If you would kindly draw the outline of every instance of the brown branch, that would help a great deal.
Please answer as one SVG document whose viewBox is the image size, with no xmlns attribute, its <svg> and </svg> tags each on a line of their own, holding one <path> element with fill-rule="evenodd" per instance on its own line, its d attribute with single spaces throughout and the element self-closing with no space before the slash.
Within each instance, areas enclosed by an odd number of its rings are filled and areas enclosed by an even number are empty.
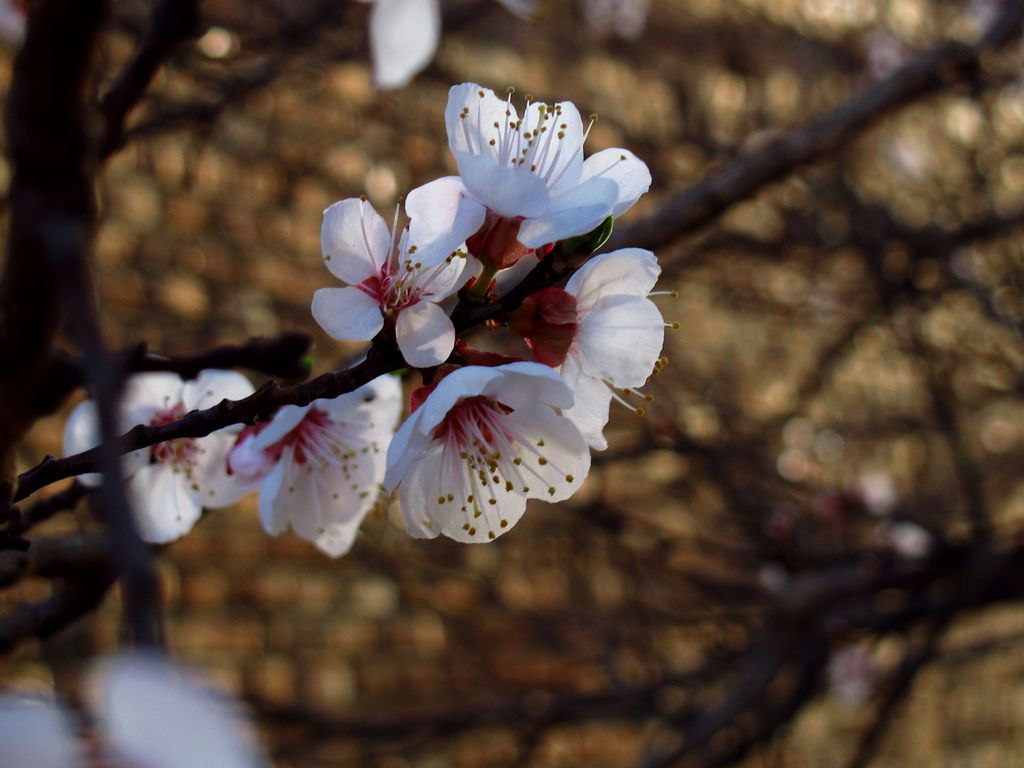
<svg viewBox="0 0 1024 768">
<path fill-rule="evenodd" d="M 20 605 L 0 616 L 0 653 L 6 653 L 28 640 L 48 637 L 66 626 L 78 618 L 91 612 L 99 605 L 116 578 L 112 569 L 101 570 L 76 575 L 74 580 L 65 582 L 50 597 L 38 602 Z"/>
<path fill-rule="evenodd" d="M 30 550 L 23 552 L 8 551 L 0 552 L 0 587 L 7 587 L 30 575 L 47 578 L 68 579 L 83 571 L 95 572 L 112 567 L 113 563 L 109 544 L 105 536 L 98 534 L 76 534 L 67 536 L 44 538 L 33 541 Z"/>
<path fill-rule="evenodd" d="M 139 101 L 161 65 L 174 48 L 188 37 L 198 22 L 198 0 L 162 0 L 154 10 L 150 26 L 130 62 L 101 101 L 99 108 L 105 119 L 104 134 L 101 141 L 101 155 L 108 156 L 124 145 L 124 123 L 129 113 Z"/>
<path fill-rule="evenodd" d="M 607 247 L 611 249 L 629 246 L 654 249 L 705 225 L 734 204 L 749 197 L 768 184 L 787 176 L 800 166 L 818 159 L 835 150 L 891 112 L 917 100 L 938 92 L 956 82 L 970 80 L 978 75 L 982 58 L 1016 38 L 1024 17 L 1024 3 L 1007 1 L 1004 11 L 977 43 L 969 45 L 950 41 L 922 55 L 875 86 L 828 111 L 802 128 L 789 132 L 753 151 L 738 157 L 705 179 L 666 203 L 654 215 L 616 232 Z"/>
<path fill-rule="evenodd" d="M 112 362 L 126 374 L 153 372 L 173 372 L 185 379 L 194 379 L 205 369 L 230 369 L 243 368 L 280 379 L 293 380 L 305 378 L 310 371 L 306 357 L 311 341 L 306 334 L 287 332 L 273 338 L 257 338 L 242 344 L 224 345 L 192 354 L 166 356 L 149 352 L 145 343 L 112 355 Z M 84 360 L 59 353 L 50 365 L 50 373 L 44 397 L 50 403 L 57 404 L 75 389 L 84 385 L 86 377 Z"/>
<path fill-rule="evenodd" d="M 66 489 L 35 503 L 25 511 L 15 510 L 9 523 L 2 531 L 2 535 L 13 539 L 26 533 L 37 525 L 49 519 L 59 512 L 72 509 L 93 489 L 76 481 Z"/>
</svg>

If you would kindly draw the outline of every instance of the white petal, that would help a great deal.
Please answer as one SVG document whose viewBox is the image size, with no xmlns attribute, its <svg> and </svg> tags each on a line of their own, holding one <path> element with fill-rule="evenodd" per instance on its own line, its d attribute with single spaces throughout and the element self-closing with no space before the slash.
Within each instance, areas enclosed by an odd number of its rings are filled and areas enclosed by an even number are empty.
<svg viewBox="0 0 1024 768">
<path fill-rule="evenodd" d="M 193 472 L 202 506 L 209 508 L 220 508 L 232 505 L 248 492 L 254 489 L 254 482 L 235 473 L 228 474 L 227 469 L 228 456 L 235 443 L 237 435 L 232 431 L 221 430 L 197 441 L 197 446 L 202 452 Z"/>
<path fill-rule="evenodd" d="M 518 121 L 518 113 L 514 105 L 496 96 L 491 90 L 472 83 L 464 83 L 450 87 L 445 116 L 449 145 L 453 153 L 466 152 L 474 154 L 487 154 L 497 162 L 501 134 L 507 124 Z M 497 140 L 494 145 L 490 144 L 491 139 Z M 497 122 L 498 128 L 493 127 Z"/>
<path fill-rule="evenodd" d="M 459 177 L 450 176 L 438 179 L 413 190 L 406 195 L 405 210 L 410 219 L 409 239 L 417 248 L 415 260 L 427 265 L 439 263 L 480 229 L 486 216 L 486 208 L 472 198 Z"/>
<path fill-rule="evenodd" d="M 178 374 L 157 372 L 134 375 L 127 380 L 121 402 L 122 409 L 125 413 L 125 418 L 132 423 L 123 425 L 125 430 L 139 423 L 148 423 L 156 411 L 173 406 L 181 400 L 181 393 L 184 382 Z"/>
<path fill-rule="evenodd" d="M 93 687 L 97 714 L 112 746 L 130 763 L 151 768 L 199 768 L 203 766 L 222 768 L 253 768 L 263 763 L 247 746 L 251 738 L 240 725 L 237 716 L 212 694 L 196 685 L 178 668 L 156 655 L 135 654 L 114 657 L 94 676 Z"/>
<path fill-rule="evenodd" d="M 319 464 L 309 456 L 300 464 L 290 452 L 281 462 L 285 472 L 277 495 L 274 511 L 274 520 L 287 518 L 295 533 L 308 541 L 322 544 L 321 549 L 335 557 L 347 552 L 365 515 L 373 506 L 377 498 L 376 464 L 370 456 L 357 451 L 356 456 L 348 460 L 344 467 L 340 464 Z"/>
<path fill-rule="evenodd" d="M 398 315 L 395 328 L 398 346 L 407 363 L 411 366 L 423 368 L 438 365 L 445 361 L 454 348 L 455 336 L 454 327 L 450 319 L 438 305 L 428 301 L 422 301 L 401 311 Z"/>
<path fill-rule="evenodd" d="M 328 270 L 341 280 L 352 285 L 357 285 L 380 272 L 379 266 L 383 264 L 390 255 L 391 235 L 385 222 L 370 204 L 356 198 L 350 198 L 335 203 L 325 210 L 321 233 L 321 250 Z"/>
<path fill-rule="evenodd" d="M 90 449 L 99 444 L 100 439 L 98 419 L 95 402 L 91 400 L 87 400 L 78 404 L 71 412 L 65 425 L 63 436 L 63 456 L 70 456 Z M 102 475 L 98 473 L 87 473 L 79 476 L 78 480 L 88 486 L 98 486 L 102 481 Z"/>
<path fill-rule="evenodd" d="M 538 143 L 535 156 L 529 159 L 527 164 L 536 165 L 536 173 L 545 179 L 550 193 L 554 197 L 569 191 L 580 183 L 583 164 L 583 145 L 585 133 L 578 110 L 572 102 L 561 102 L 554 106 L 533 101 L 525 111 L 521 131 L 532 133 Z"/>
<path fill-rule="evenodd" d="M 489 153 L 478 154 L 462 151 L 454 151 L 463 182 L 474 198 L 499 215 L 509 217 L 536 217 L 545 214 L 551 206 L 550 196 L 544 180 L 524 167 L 514 167 L 501 163 Z"/>
<path fill-rule="evenodd" d="M 639 198 L 649 190 L 652 180 L 650 172 L 646 164 L 626 149 L 613 148 L 601 151 L 591 156 L 583 163 L 582 174 L 583 181 L 593 177 L 600 177 L 614 181 L 618 188 L 617 200 L 611 214 L 616 219 L 627 211 Z"/>
<path fill-rule="evenodd" d="M 361 519 L 357 520 L 353 519 L 344 523 L 330 523 L 325 526 L 323 532 L 313 540 L 314 545 L 322 552 L 332 558 L 337 558 L 347 553 L 353 545 L 359 530 Z"/>
<path fill-rule="evenodd" d="M 621 294 L 646 297 L 653 288 L 661 271 L 654 254 L 650 251 L 637 248 L 625 248 L 593 257 L 572 275 L 566 285 L 566 291 L 576 296 L 579 307 L 587 309 L 603 296 Z"/>
<path fill-rule="evenodd" d="M 618 188 L 613 181 L 600 178 L 591 178 L 552 200 L 550 205 L 542 215 L 530 217 L 530 214 L 521 214 L 528 217 L 521 225 L 518 237 L 519 242 L 528 247 L 535 248 L 567 238 L 588 233 L 596 227 L 609 216 L 617 198 Z"/>
<path fill-rule="evenodd" d="M 260 489 L 259 502 L 259 512 L 262 524 L 267 533 L 276 536 L 288 529 L 288 517 L 286 508 L 281 508 L 278 515 L 279 508 L 277 504 L 284 478 L 285 470 L 284 461 L 292 461 L 291 449 L 287 449 L 270 473 L 266 476 Z"/>
<path fill-rule="evenodd" d="M 512 267 L 499 271 L 495 280 L 494 292 L 500 297 L 508 293 L 526 278 L 540 262 L 535 253 L 531 251 L 517 261 Z"/>
<path fill-rule="evenodd" d="M 252 449 L 265 449 L 275 444 L 284 438 L 302 422 L 309 411 L 310 406 L 285 405 L 278 409 L 269 424 L 253 438 Z"/>
<path fill-rule="evenodd" d="M 417 430 L 423 434 L 429 435 L 444 418 L 452 407 L 463 397 L 477 395 L 481 393 L 489 382 L 502 376 L 501 367 L 466 366 L 458 369 L 445 377 L 431 393 L 415 414 L 418 418 L 417 423 Z"/>
<path fill-rule="evenodd" d="M 573 403 L 573 393 L 553 368 L 536 362 L 518 362 L 499 366 L 493 369 L 500 373 L 500 377 L 488 382 L 480 392 L 514 409 L 536 406 L 542 404 L 556 408 L 569 408 Z"/>
<path fill-rule="evenodd" d="M 363 341 L 370 340 L 383 328 L 384 320 L 377 302 L 357 288 L 353 287 L 343 288 L 321 288 L 315 292 L 311 309 L 314 320 L 334 339 Z"/>
<path fill-rule="evenodd" d="M 575 400 L 572 407 L 563 411 L 563 415 L 571 420 L 583 435 L 591 449 L 604 451 L 607 447 L 607 441 L 603 435 L 603 430 L 609 419 L 611 391 L 601 380 L 585 372 L 580 366 L 576 354 L 570 352 L 559 371 L 572 390 Z"/>
<path fill-rule="evenodd" d="M 168 464 L 154 463 L 141 468 L 127 483 L 130 499 L 133 505 L 140 537 L 147 542 L 161 544 L 175 540 L 188 533 L 200 517 L 201 509 L 198 494 L 190 485 L 191 481 L 182 473 L 175 472 Z"/>
<path fill-rule="evenodd" d="M 0 742 L 4 765 L 14 768 L 72 768 L 79 764 L 75 739 L 65 713 L 53 704 L 36 699 L 8 695 L 0 698 Z"/>
<path fill-rule="evenodd" d="M 462 288 L 474 274 L 473 268 L 475 260 L 468 258 L 452 258 L 451 261 L 443 261 L 438 265 L 415 270 L 411 275 L 413 288 L 419 292 L 421 297 L 436 303 L 440 302 L 452 295 Z"/>
<path fill-rule="evenodd" d="M 387 463 L 383 484 L 386 491 L 392 492 L 409 472 L 414 461 L 420 457 L 431 439 L 417 428 L 422 416 L 420 409 L 403 422 L 393 436 L 387 451 Z"/>
<path fill-rule="evenodd" d="M 578 347 L 580 363 L 587 372 L 607 380 L 620 387 L 641 387 L 651 374 L 663 347 L 664 333 L 664 321 L 658 309 L 649 299 L 630 296 L 615 295 L 600 299 L 580 322 L 574 344 Z"/>
<path fill-rule="evenodd" d="M 530 442 L 520 453 L 523 461 L 519 468 L 520 473 L 529 484 L 530 490 L 526 496 L 556 502 L 569 498 L 580 486 L 590 470 L 590 453 L 586 441 L 576 426 L 568 418 L 552 413 L 548 408 L 521 408 L 506 416 L 507 422 L 517 433 L 527 436 Z"/>
<path fill-rule="evenodd" d="M 185 383 L 182 389 L 181 399 L 187 410 L 200 410 L 212 407 L 224 400 L 241 400 L 255 392 L 253 385 L 243 374 L 233 371 L 211 369 L 202 371 L 197 379 Z"/>
<path fill-rule="evenodd" d="M 436 50 L 440 34 L 440 11 L 437 0 L 377 0 L 370 13 L 369 34 L 376 84 L 382 88 L 397 88 L 405 85 L 430 62 Z"/>
<path fill-rule="evenodd" d="M 371 436 L 378 441 L 385 436 L 389 443 L 403 406 L 403 394 L 400 376 L 385 374 L 360 387 L 353 391 L 331 399 L 319 399 L 312 404 L 324 411 L 336 422 L 345 422 L 356 432 Z"/>
<path fill-rule="evenodd" d="M 526 508 L 526 498 L 515 491 L 509 492 L 502 486 L 496 489 L 493 503 L 474 497 L 474 503 L 467 499 L 474 491 L 465 475 L 465 466 L 458 457 L 448 457 L 447 466 L 444 449 L 440 443 L 434 441 L 399 488 L 399 498 L 408 534 L 417 538 L 432 538 L 441 533 L 457 541 L 468 543 L 485 543 L 507 531 L 519 520 Z M 501 520 L 505 520 L 506 526 L 501 526 Z"/>
</svg>

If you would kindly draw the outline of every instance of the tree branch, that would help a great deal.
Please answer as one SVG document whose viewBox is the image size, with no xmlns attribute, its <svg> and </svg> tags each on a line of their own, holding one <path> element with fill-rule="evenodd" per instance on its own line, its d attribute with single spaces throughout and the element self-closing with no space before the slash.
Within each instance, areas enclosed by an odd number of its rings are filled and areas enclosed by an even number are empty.
<svg viewBox="0 0 1024 768">
<path fill-rule="evenodd" d="M 838 148 L 891 112 L 911 102 L 933 94 L 955 82 L 972 79 L 979 71 L 982 57 L 1010 42 L 1019 34 L 1024 15 L 1024 3 L 1007 2 L 1002 13 L 976 44 L 948 42 L 922 55 L 870 89 L 853 97 L 807 124 L 731 161 L 721 169 L 666 203 L 652 216 L 616 231 L 606 249 L 630 246 L 654 249 L 705 225 L 734 204 L 749 197 L 768 184 L 787 176 L 800 166 L 815 160 Z"/>
</svg>

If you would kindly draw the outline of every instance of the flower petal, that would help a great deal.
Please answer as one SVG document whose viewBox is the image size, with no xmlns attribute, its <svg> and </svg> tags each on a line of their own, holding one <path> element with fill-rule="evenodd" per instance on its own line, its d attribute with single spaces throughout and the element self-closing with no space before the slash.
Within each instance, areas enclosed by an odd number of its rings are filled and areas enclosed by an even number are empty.
<svg viewBox="0 0 1024 768">
<path fill-rule="evenodd" d="M 450 260 L 444 260 L 435 266 L 415 270 L 411 275 L 411 287 L 420 293 L 421 299 L 428 299 L 432 302 L 438 303 L 451 296 L 463 287 L 474 274 L 475 259 L 455 257 Z"/>
<path fill-rule="evenodd" d="M 563 410 L 563 415 L 571 420 L 581 432 L 592 450 L 606 450 L 607 442 L 603 435 L 603 430 L 609 419 L 611 391 L 601 380 L 585 372 L 581 367 L 575 354 L 569 354 L 559 371 L 565 381 L 573 391 L 574 401 L 572 408 Z"/>
<path fill-rule="evenodd" d="M 496 96 L 492 90 L 482 87 L 475 83 L 464 83 L 450 87 L 445 113 L 445 119 L 449 145 L 453 153 L 487 154 L 498 162 L 500 138 L 505 126 L 518 122 L 518 112 L 513 104 Z M 495 138 L 495 145 L 489 142 Z"/>
<path fill-rule="evenodd" d="M 603 296 L 618 294 L 646 297 L 654 287 L 661 271 L 654 254 L 650 251 L 637 248 L 625 248 L 593 257 L 572 275 L 566 285 L 566 291 L 576 296 L 579 308 L 587 309 Z"/>
<path fill-rule="evenodd" d="M 213 433 L 197 441 L 197 447 L 202 451 L 198 464 L 193 470 L 195 483 L 199 486 L 199 497 L 203 506 L 209 508 L 221 508 L 232 505 L 247 493 L 255 489 L 254 483 L 236 473 L 228 474 L 228 458 L 236 439 L 236 431 L 229 428 Z"/>
<path fill-rule="evenodd" d="M 301 423 L 309 411 L 310 406 L 285 405 L 278 409 L 268 425 L 252 439 L 252 449 L 259 450 L 268 448 L 281 440 Z"/>
<path fill-rule="evenodd" d="M 566 101 L 552 105 L 533 101 L 524 112 L 521 131 L 534 137 L 536 149 L 527 159 L 527 165 L 533 166 L 532 171 L 544 179 L 551 195 L 555 197 L 568 191 L 580 183 L 583 164 L 583 146 L 585 135 L 581 117 L 575 105 Z"/>
<path fill-rule="evenodd" d="M 541 215 L 521 214 L 527 217 L 520 226 L 518 241 L 527 247 L 537 248 L 566 238 L 589 233 L 609 216 L 618 196 L 618 187 L 613 181 L 596 177 L 579 184 L 553 200 Z"/>
<path fill-rule="evenodd" d="M 573 403 L 573 394 L 560 375 L 549 366 L 534 362 L 516 362 L 493 368 L 502 375 L 484 385 L 480 392 L 511 408 L 518 409 L 542 404 L 555 408 L 569 408 Z"/>
<path fill-rule="evenodd" d="M 395 433 L 389 445 L 387 453 L 386 470 L 383 483 L 386 491 L 392 492 L 409 472 L 413 464 L 422 454 L 430 440 L 429 436 L 419 428 L 422 417 L 422 408 L 411 415 L 403 422 Z"/>
<path fill-rule="evenodd" d="M 581 365 L 589 373 L 607 380 L 620 387 L 642 386 L 653 371 L 654 365 L 662 350 L 664 338 L 664 321 L 658 309 L 649 299 L 631 296 L 615 295 L 601 298 L 582 319 L 578 327 L 576 341 Z"/>
<path fill-rule="evenodd" d="M 285 452 L 268 475 L 264 478 L 259 495 L 259 515 L 265 531 L 275 537 L 287 530 L 288 524 L 287 508 L 278 508 L 277 499 L 281 492 L 285 471 L 284 460 L 291 460 L 290 447 Z"/>
<path fill-rule="evenodd" d="M 442 364 L 453 351 L 455 339 L 455 331 L 451 320 L 438 305 L 428 301 L 422 301 L 401 311 L 397 317 L 395 329 L 398 346 L 407 363 L 412 366 L 422 368 Z"/>
<path fill-rule="evenodd" d="M 543 215 L 551 206 L 550 195 L 543 179 L 526 168 L 502 164 L 489 153 L 476 154 L 464 151 L 454 151 L 455 156 L 463 182 L 474 198 L 499 215 L 507 217 L 535 217 Z"/>
<path fill-rule="evenodd" d="M 70 768 L 77 765 L 77 749 L 73 732 L 64 712 L 49 702 L 31 698 L 6 695 L 0 698 L 0 743 L 2 747 L 4 764 L 16 768 Z"/>
<path fill-rule="evenodd" d="M 148 423 L 156 411 L 172 406 L 181 401 L 181 392 L 184 382 L 178 374 L 157 372 L 134 375 L 127 379 L 121 401 L 121 408 L 123 412 L 122 430 L 126 431 L 136 424 Z"/>
<path fill-rule="evenodd" d="M 472 197 L 458 176 L 451 176 L 438 179 L 410 191 L 406 197 L 405 210 L 410 219 L 409 239 L 416 247 L 416 261 L 429 265 L 438 263 L 458 248 L 482 226 L 486 216 L 486 208 Z"/>
<path fill-rule="evenodd" d="M 92 681 L 98 716 L 111 744 L 127 763 L 155 768 L 195 768 L 199 766 L 216 766 L 220 768 L 254 768 L 262 763 L 250 750 L 251 736 L 239 727 L 239 719 L 209 692 L 197 686 L 177 667 L 157 655 L 134 654 L 116 657 L 108 661 Z"/>
<path fill-rule="evenodd" d="M 444 418 L 452 407 L 463 397 L 480 394 L 489 382 L 502 376 L 502 366 L 490 368 L 478 366 L 468 366 L 458 369 L 443 378 L 434 390 L 416 412 L 418 418 L 417 431 L 429 435 Z M 545 368 L 537 364 L 530 364 Z"/>
<path fill-rule="evenodd" d="M 383 328 L 384 320 L 377 302 L 357 288 L 353 287 L 343 288 L 322 288 L 317 290 L 314 295 L 311 308 L 312 314 L 317 323 L 334 339 L 363 341 L 370 340 Z"/>
<path fill-rule="evenodd" d="M 370 13 L 369 30 L 370 42 L 376 85 L 386 89 L 402 87 L 430 62 L 436 50 L 440 35 L 440 10 L 436 0 L 376 0 Z"/>
<path fill-rule="evenodd" d="M 356 285 L 371 277 L 379 274 L 381 266 L 390 255 L 391 235 L 385 222 L 372 206 L 358 198 L 349 198 L 335 203 L 325 210 L 321 233 L 321 249 L 326 266 L 334 276 L 351 285 Z"/>
<path fill-rule="evenodd" d="M 301 463 L 295 453 L 289 451 L 282 458 L 283 475 L 281 487 L 274 503 L 274 521 L 286 519 L 297 535 L 317 545 L 327 554 L 336 557 L 348 551 L 363 519 L 376 502 L 378 485 L 376 463 L 369 453 L 358 452 L 344 463 L 322 464 L 307 456 Z"/>
<path fill-rule="evenodd" d="M 527 498 L 513 491 L 506 491 L 503 485 L 495 489 L 494 504 L 478 502 L 475 506 L 469 499 L 474 490 L 465 474 L 465 466 L 457 457 L 445 456 L 445 449 L 441 443 L 434 441 L 399 488 L 399 499 L 408 534 L 417 538 L 434 538 L 440 533 L 462 543 L 485 543 L 511 529 L 524 513 Z"/>
<path fill-rule="evenodd" d="M 196 379 L 185 383 L 181 391 L 181 401 L 188 411 L 210 408 L 224 400 L 241 400 L 255 392 L 253 385 L 243 374 L 233 371 L 211 369 L 202 371 Z"/>
<path fill-rule="evenodd" d="M 177 539 L 189 532 L 199 518 L 202 511 L 197 492 L 190 487 L 190 481 L 184 474 L 176 473 L 168 464 L 154 463 L 141 468 L 127 483 L 141 538 L 150 543 L 163 544 Z"/>
<path fill-rule="evenodd" d="M 611 213 L 613 217 L 617 218 L 627 211 L 644 194 L 649 190 L 652 179 L 648 166 L 627 149 L 611 148 L 597 153 L 587 158 L 582 167 L 582 181 L 597 177 L 612 180 L 618 186 L 618 196 Z"/>
<path fill-rule="evenodd" d="M 545 407 L 528 407 L 513 411 L 507 417 L 507 422 L 517 433 L 529 436 L 530 442 L 522 446 L 523 460 L 518 470 L 529 484 L 528 497 L 554 502 L 569 498 L 578 489 L 589 472 L 591 460 L 587 444 L 577 427 L 568 418 L 555 414 Z"/>
</svg>

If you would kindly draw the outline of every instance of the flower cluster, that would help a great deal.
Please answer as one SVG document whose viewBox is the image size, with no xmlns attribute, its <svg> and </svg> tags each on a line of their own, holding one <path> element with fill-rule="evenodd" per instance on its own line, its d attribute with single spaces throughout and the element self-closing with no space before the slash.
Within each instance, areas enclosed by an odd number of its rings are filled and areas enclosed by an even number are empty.
<svg viewBox="0 0 1024 768">
<path fill-rule="evenodd" d="M 400 227 L 398 210 L 391 228 L 363 197 L 341 200 L 325 210 L 321 238 L 324 266 L 344 285 L 321 288 L 312 298 L 312 316 L 330 336 L 342 340 L 392 339 L 409 367 L 424 369 L 424 385 L 413 392 L 410 417 L 395 431 L 402 400 L 399 379 L 387 375 L 338 398 L 282 408 L 269 419 L 248 427 L 235 426 L 199 439 L 183 438 L 127 455 L 124 465 L 144 539 L 155 542 L 171 541 L 188 531 L 206 507 L 226 506 L 248 491 L 260 491 L 259 512 L 264 528 L 274 536 L 290 528 L 332 557 L 349 551 L 364 516 L 377 504 L 380 489 L 397 494 L 407 531 L 416 538 L 444 535 L 463 542 L 487 542 L 510 530 L 524 513 L 528 499 L 563 500 L 574 494 L 590 471 L 590 451 L 607 448 L 604 432 L 613 399 L 642 414 L 637 402 L 652 399 L 636 390 L 660 367 L 665 323 L 651 296 L 660 271 L 653 252 L 632 248 L 590 256 L 606 240 L 613 220 L 627 211 L 649 187 L 651 178 L 646 165 L 625 149 L 608 149 L 584 159 L 583 146 L 589 131 L 573 104 L 528 102 L 521 116 L 513 102 L 473 83 L 452 87 L 446 111 L 447 133 L 460 175 L 437 179 L 409 192 L 403 205 L 409 224 Z M 238 374 L 209 370 L 189 384 L 168 373 L 133 378 L 123 404 L 123 424 L 164 424 L 222 399 L 249 395 L 252 386 Z M 458 339 L 451 313 L 457 301 L 481 307 L 498 300 L 546 258 L 584 262 L 562 287 L 548 286 L 495 313 L 490 326 L 506 325 L 532 360 L 473 349 Z M 84 402 L 73 414 L 66 432 L 65 451 L 79 451 L 98 442 L 93 404 Z"/>
</svg>

